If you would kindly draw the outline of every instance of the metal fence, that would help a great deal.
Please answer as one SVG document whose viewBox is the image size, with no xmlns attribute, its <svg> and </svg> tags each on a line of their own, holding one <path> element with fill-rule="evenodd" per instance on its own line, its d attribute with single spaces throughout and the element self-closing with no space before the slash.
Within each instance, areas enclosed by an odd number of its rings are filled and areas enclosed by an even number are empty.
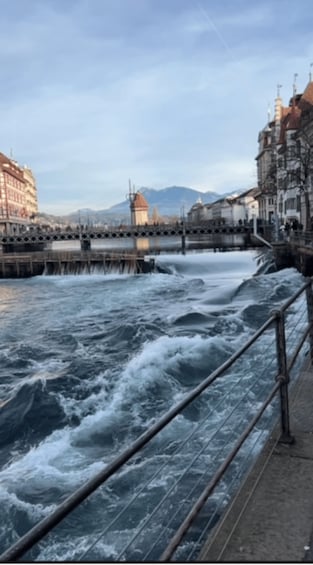
<svg viewBox="0 0 313 565">
<path fill-rule="evenodd" d="M 38 523 L 0 556 L 2 562 L 17 560 L 23 556 L 29 561 L 51 561 L 51 552 L 57 553 L 59 547 L 69 546 L 74 561 L 145 561 L 194 560 L 255 460 L 269 432 L 280 416 L 282 442 L 292 442 L 293 438 L 290 430 L 288 392 L 296 379 L 306 354 L 313 360 L 313 308 L 312 283 L 309 279 L 298 292 L 294 295 L 261 326 L 248 341 L 205 379 L 100 471 L 66 499 L 48 516 Z M 80 544 L 78 536 L 73 543 L 73 533 L 80 530 L 85 542 Z M 125 484 L 125 472 L 129 478 Z M 86 531 L 89 535 L 86 545 Z M 114 544 L 114 554 L 110 548 Z"/>
</svg>

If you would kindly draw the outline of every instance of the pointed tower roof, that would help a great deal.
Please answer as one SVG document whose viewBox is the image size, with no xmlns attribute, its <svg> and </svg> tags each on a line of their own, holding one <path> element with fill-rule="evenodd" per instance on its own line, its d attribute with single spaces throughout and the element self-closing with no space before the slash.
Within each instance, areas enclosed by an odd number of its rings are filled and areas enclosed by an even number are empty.
<svg viewBox="0 0 313 565">
<path fill-rule="evenodd" d="M 303 93 L 299 102 L 299 108 L 303 111 L 309 110 L 312 109 L 313 105 L 313 81 L 310 81 L 306 87 Z"/>
<path fill-rule="evenodd" d="M 301 110 L 293 103 L 292 108 L 291 106 L 291 111 L 288 116 L 288 119 L 286 125 L 286 130 L 296 130 L 300 127 Z"/>
<path fill-rule="evenodd" d="M 136 192 L 133 198 L 132 203 L 132 207 L 135 209 L 144 209 L 148 210 L 149 207 L 147 202 L 143 195 L 139 192 Z"/>
</svg>

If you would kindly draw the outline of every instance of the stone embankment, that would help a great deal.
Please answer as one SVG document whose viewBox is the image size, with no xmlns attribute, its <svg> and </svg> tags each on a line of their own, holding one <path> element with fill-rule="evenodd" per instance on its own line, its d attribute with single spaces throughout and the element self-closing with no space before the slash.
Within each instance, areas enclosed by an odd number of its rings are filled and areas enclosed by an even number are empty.
<svg viewBox="0 0 313 565">
<path fill-rule="evenodd" d="M 305 276 L 313 276 L 313 234 L 309 233 L 310 234 L 298 235 L 291 237 L 289 241 L 277 242 L 272 242 L 272 246 L 274 258 L 278 270 L 290 267 L 294 267 Z"/>
</svg>

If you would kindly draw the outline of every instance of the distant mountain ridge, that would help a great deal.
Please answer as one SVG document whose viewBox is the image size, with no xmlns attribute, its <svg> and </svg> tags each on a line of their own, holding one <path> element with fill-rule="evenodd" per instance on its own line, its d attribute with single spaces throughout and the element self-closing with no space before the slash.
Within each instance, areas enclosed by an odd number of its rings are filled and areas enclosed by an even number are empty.
<svg viewBox="0 0 313 565">
<path fill-rule="evenodd" d="M 149 215 L 151 216 L 155 207 L 161 216 L 175 216 L 180 217 L 187 214 L 187 213 L 200 197 L 204 204 L 210 203 L 230 195 L 234 193 L 234 191 L 223 194 L 219 194 L 211 191 L 203 192 L 188 187 L 172 186 L 159 189 L 143 187 L 138 190 L 143 194 L 149 205 Z M 38 215 L 44 220 L 52 222 L 65 223 L 81 223 L 85 224 L 104 223 L 112 224 L 121 223 L 130 223 L 130 206 L 129 201 L 126 197 L 125 200 L 106 209 L 96 210 L 84 208 L 63 216 L 55 216 L 43 213 Z"/>
<path fill-rule="evenodd" d="M 152 188 L 144 187 L 140 188 L 139 190 L 145 197 L 149 205 L 149 213 L 151 213 L 154 207 L 157 207 L 160 214 L 163 215 L 181 215 L 183 211 L 186 214 L 199 197 L 203 203 L 209 203 L 213 202 L 227 195 L 224 195 L 209 191 L 204 193 L 200 191 L 191 188 L 178 186 L 172 186 L 157 190 Z M 119 203 L 107 209 L 107 212 L 124 213 L 129 210 L 129 201 L 125 199 L 125 201 Z"/>
</svg>

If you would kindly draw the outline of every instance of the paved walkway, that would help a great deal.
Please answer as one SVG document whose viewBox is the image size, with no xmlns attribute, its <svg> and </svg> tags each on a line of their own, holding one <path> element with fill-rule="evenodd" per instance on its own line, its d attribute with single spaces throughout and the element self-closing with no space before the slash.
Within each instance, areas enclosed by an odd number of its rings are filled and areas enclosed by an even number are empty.
<svg viewBox="0 0 313 565">
<path fill-rule="evenodd" d="M 279 444 L 279 425 L 273 432 L 247 479 L 229 509 L 224 519 L 217 527 L 215 534 L 205 545 L 198 560 L 209 562 L 313 562 L 313 370 L 310 368 L 303 371 L 292 391 L 290 398 L 291 432 L 296 441 L 291 445 Z"/>
</svg>

